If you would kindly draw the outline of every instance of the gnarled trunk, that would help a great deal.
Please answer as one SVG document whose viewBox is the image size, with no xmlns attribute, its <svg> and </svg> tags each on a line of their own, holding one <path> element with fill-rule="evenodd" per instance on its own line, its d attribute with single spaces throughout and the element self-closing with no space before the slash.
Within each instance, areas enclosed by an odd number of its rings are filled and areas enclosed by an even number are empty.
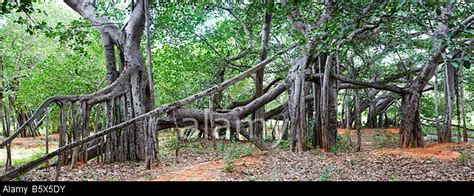
<svg viewBox="0 0 474 196">
<path fill-rule="evenodd" d="M 403 148 L 419 147 L 423 147 L 424 143 L 422 134 L 421 130 L 420 113 L 419 108 L 420 96 L 420 92 L 415 92 L 411 93 L 405 94 L 402 97 L 401 115 L 400 136 L 400 146 Z"/>
<path fill-rule="evenodd" d="M 150 69 L 147 70 L 144 58 L 141 53 L 140 42 L 144 31 L 145 21 L 150 16 L 145 16 L 148 6 L 146 0 L 137 1 L 127 23 L 123 29 L 120 29 L 106 18 L 96 16 L 94 5 L 82 0 L 75 1 L 69 0 L 65 0 L 66 4 L 92 23 L 97 23 L 96 28 L 100 31 L 103 44 L 107 70 L 106 74 L 106 78 L 109 84 L 110 93 L 106 94 L 111 98 L 107 98 L 106 127 L 111 127 L 141 115 L 151 110 L 154 106 L 153 87 L 150 83 L 151 69 L 151 62 L 148 62 Z M 146 146 L 147 142 L 153 135 L 153 131 L 145 132 L 147 130 L 155 126 L 151 124 L 147 125 L 142 121 L 137 121 L 131 125 L 125 127 L 118 132 L 110 133 L 105 136 L 105 155 L 108 162 L 131 160 L 145 160 L 146 156 L 145 152 L 146 148 L 153 149 L 153 146 Z M 88 134 L 89 111 L 97 103 L 90 101 L 82 101 L 79 106 L 78 114 L 73 116 L 72 120 L 77 122 L 72 123 L 75 134 L 74 141 L 84 137 Z M 77 158 L 87 161 L 87 157 L 84 155 Z M 81 146 L 80 149 L 84 149 L 88 146 Z M 146 51 L 150 56 L 150 51 Z M 152 119 L 149 123 L 154 123 Z M 86 152 L 86 150 L 81 150 L 81 152 Z"/>
<path fill-rule="evenodd" d="M 306 114 L 304 96 L 304 86 L 305 78 L 304 71 L 308 56 L 302 54 L 293 62 L 293 66 L 290 71 L 288 88 L 289 98 L 288 102 L 290 122 L 291 124 L 290 134 L 291 138 L 291 143 L 290 147 L 292 151 L 296 152 L 300 152 L 306 150 Z"/>
</svg>

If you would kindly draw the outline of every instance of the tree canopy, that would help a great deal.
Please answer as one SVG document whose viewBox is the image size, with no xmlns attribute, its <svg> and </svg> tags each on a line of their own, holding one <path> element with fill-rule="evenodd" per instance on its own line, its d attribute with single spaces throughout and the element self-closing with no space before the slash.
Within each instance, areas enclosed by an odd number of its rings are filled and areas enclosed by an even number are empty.
<svg viewBox="0 0 474 196">
<path fill-rule="evenodd" d="M 189 126 L 185 119 L 194 118 L 201 137 L 215 140 L 214 130 L 223 135 L 230 131 L 231 140 L 239 140 L 241 135 L 262 150 L 272 149 L 264 139 L 289 140 L 291 151 L 305 151 L 312 148 L 336 149 L 338 139 L 337 128 L 355 128 L 359 136 L 361 127 L 395 127 L 400 129 L 399 146 L 404 148 L 425 146 L 424 135 L 437 135 L 439 143 L 452 141 L 451 135 L 468 140 L 468 130 L 473 124 L 474 103 L 471 98 L 474 86 L 471 64 L 474 58 L 474 26 L 473 3 L 391 1 L 375 3 L 339 1 L 269 1 L 251 3 L 229 2 L 196 2 L 192 3 L 139 0 L 127 2 L 72 0 L 44 2 L 19 0 L 1 2 L 0 30 L 2 67 L 1 104 L 15 112 L 3 115 L 17 121 L 12 135 L 6 132 L 2 146 L 6 145 L 31 124 L 37 124 L 46 111 L 54 120 L 48 126 L 63 136 L 59 149 L 43 157 L 42 161 L 61 155 L 64 164 L 81 160 L 87 161 L 88 145 L 99 145 L 105 140 L 107 162 L 130 160 L 145 160 L 148 168 L 156 159 L 156 131 Z M 278 139 L 264 128 L 271 120 L 282 121 L 288 126 Z M 226 129 L 218 119 L 230 121 Z"/>
</svg>

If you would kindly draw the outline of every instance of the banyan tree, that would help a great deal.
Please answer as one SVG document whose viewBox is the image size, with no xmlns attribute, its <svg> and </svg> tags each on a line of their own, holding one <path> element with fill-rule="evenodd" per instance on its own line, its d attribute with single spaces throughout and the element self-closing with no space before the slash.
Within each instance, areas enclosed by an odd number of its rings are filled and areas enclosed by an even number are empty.
<svg viewBox="0 0 474 196">
<path fill-rule="evenodd" d="M 234 21 L 247 42 L 234 54 L 223 55 L 212 86 L 195 94 L 164 105 L 157 105 L 155 101 L 160 95 L 154 91 L 161 86 L 155 85 L 153 67 L 152 56 L 151 46 L 153 29 L 153 17 L 160 14 L 158 8 L 169 6 L 158 1 L 138 0 L 129 2 L 130 13 L 121 26 L 97 12 L 98 1 L 76 0 L 64 0 L 65 4 L 91 24 L 100 35 L 105 61 L 107 86 L 91 94 L 54 96 L 46 99 L 22 125 L 1 142 L 0 146 L 8 146 L 14 138 L 26 131 L 30 125 L 45 116 L 50 107 L 59 106 L 60 110 L 58 128 L 60 136 L 59 148 L 31 162 L 9 170 L 2 176 L 1 180 L 9 180 L 56 156 L 57 175 L 61 166 L 82 162 L 95 158 L 107 163 L 123 161 L 144 161 L 148 169 L 159 161 L 158 153 L 159 145 L 157 138 L 161 130 L 189 127 L 201 131 L 206 138 L 216 141 L 216 130 L 227 129 L 237 136 L 241 135 L 261 150 L 272 151 L 272 147 L 262 139 L 265 121 L 270 119 L 283 120 L 289 127 L 287 131 L 291 150 L 299 153 L 313 147 L 331 150 L 336 148 L 338 127 L 356 127 L 360 129 L 362 112 L 368 110 L 367 127 L 400 125 L 400 148 L 424 147 L 421 127 L 420 100 L 423 93 L 434 89 L 434 84 L 430 82 L 444 62 L 446 66 L 455 58 L 472 54 L 473 43 L 465 31 L 472 30 L 474 17 L 465 4 L 445 3 L 423 4 L 422 9 L 415 4 L 387 2 L 369 4 L 326 1 L 296 3 L 283 1 L 248 4 L 236 2 L 191 4 L 185 6 L 205 7 L 202 10 L 219 10 Z M 226 88 L 248 77 L 254 77 L 254 95 L 246 100 L 235 100 L 228 106 L 224 106 L 222 93 Z M 289 61 L 283 77 L 264 82 L 265 69 L 284 57 Z M 251 27 L 234 8 L 246 8 L 252 5 L 257 7 L 259 29 Z M 386 55 L 396 63 L 389 66 L 395 67 L 387 76 L 370 73 L 366 69 L 376 67 Z M 226 78 L 225 69 L 244 58 L 253 58 L 253 63 L 237 74 Z M 397 44 L 409 49 L 425 51 L 423 59 L 415 64 L 409 57 L 398 54 Z M 288 98 L 285 102 L 271 110 L 265 110 L 265 106 L 285 93 Z M 194 101 L 207 99 L 209 103 L 206 109 L 196 109 L 189 107 Z M 390 107 L 399 107 L 398 119 L 389 119 L 385 112 Z M 441 141 L 450 140 L 450 127 L 439 130 Z M 281 44 L 271 44 L 273 39 L 284 34 L 289 37 Z M 276 25 L 288 24 L 284 31 L 273 29 Z M 365 47 L 374 56 L 364 56 Z M 421 44 L 407 44 L 420 41 L 419 36 L 424 37 Z M 452 44 L 463 45 L 452 50 Z M 338 118 L 341 107 L 345 112 Z M 450 121 L 448 112 L 444 121 Z M 105 123 L 98 123 L 98 119 L 103 119 Z"/>
</svg>

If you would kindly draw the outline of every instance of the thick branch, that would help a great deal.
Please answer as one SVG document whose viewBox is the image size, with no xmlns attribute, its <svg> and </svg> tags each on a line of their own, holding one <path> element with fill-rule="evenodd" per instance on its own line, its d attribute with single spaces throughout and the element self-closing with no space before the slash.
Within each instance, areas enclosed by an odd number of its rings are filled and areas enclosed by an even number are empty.
<svg viewBox="0 0 474 196">
<path fill-rule="evenodd" d="M 105 17 L 101 17 L 97 18 L 97 14 L 96 14 L 94 6 L 90 2 L 83 0 L 64 0 L 64 4 L 65 3 L 83 17 L 89 20 L 92 24 L 94 26 L 101 32 L 103 31 L 107 33 L 114 42 L 114 43 L 118 45 L 122 45 L 122 33 L 118 27 L 112 22 Z"/>
<path fill-rule="evenodd" d="M 237 107 L 246 105 L 255 99 L 255 96 L 252 97 L 252 98 L 245 100 L 239 101 L 235 101 L 230 104 L 227 108 L 228 109 L 233 109 Z M 277 78 L 272 81 L 263 89 L 263 93 L 269 92 L 268 91 L 269 89 L 278 82 L 282 80 L 282 78 Z"/>
<path fill-rule="evenodd" d="M 140 40 L 142 36 L 145 23 L 145 9 L 144 0 L 137 0 L 136 4 L 131 14 L 130 15 L 125 28 L 125 33 L 127 37 L 131 37 L 131 41 L 136 42 Z"/>
<path fill-rule="evenodd" d="M 368 87 L 368 88 L 372 88 L 381 90 L 385 90 L 401 94 L 405 92 L 405 90 L 401 88 L 394 85 L 389 85 L 382 82 L 377 81 L 373 82 L 367 82 L 354 80 L 350 78 L 338 75 L 336 75 L 332 74 L 331 77 L 337 80 L 350 84 Z M 314 74 L 308 79 L 311 81 L 317 81 L 318 78 L 321 77 L 321 74 Z"/>
<path fill-rule="evenodd" d="M 260 97 L 254 100 L 245 106 L 241 108 L 237 108 L 232 111 L 238 111 L 239 115 L 239 118 L 244 118 L 252 113 L 261 107 L 273 100 L 286 90 L 285 83 L 286 82 L 282 82 L 273 89 L 266 93 Z"/>
</svg>

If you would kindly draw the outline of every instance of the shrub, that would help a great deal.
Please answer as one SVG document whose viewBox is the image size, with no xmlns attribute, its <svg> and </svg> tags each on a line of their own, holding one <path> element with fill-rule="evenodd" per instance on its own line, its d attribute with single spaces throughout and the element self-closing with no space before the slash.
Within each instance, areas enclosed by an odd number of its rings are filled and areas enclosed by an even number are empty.
<svg viewBox="0 0 474 196">
<path fill-rule="evenodd" d="M 321 181 L 331 181 L 331 172 L 329 167 L 324 167 L 321 173 L 320 180 Z"/>
<path fill-rule="evenodd" d="M 471 155 L 469 151 L 468 150 L 465 150 L 461 151 L 461 154 L 459 158 L 458 157 L 458 162 L 459 164 L 464 166 L 469 165 L 469 164 L 471 160 Z"/>
<path fill-rule="evenodd" d="M 225 171 L 230 173 L 234 171 L 235 166 L 234 159 L 230 156 L 225 156 L 224 159 L 224 169 Z"/>
</svg>

